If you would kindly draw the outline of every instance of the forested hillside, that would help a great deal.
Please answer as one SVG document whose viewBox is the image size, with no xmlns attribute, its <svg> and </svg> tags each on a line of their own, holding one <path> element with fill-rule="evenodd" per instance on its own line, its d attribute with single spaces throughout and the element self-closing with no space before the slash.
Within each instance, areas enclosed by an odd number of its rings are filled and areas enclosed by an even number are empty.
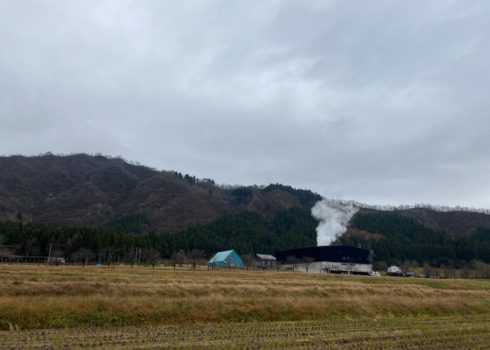
<svg viewBox="0 0 490 350">
<path fill-rule="evenodd" d="M 47 255 L 50 244 L 54 246 L 54 254 L 62 256 L 71 261 L 126 262 L 143 261 L 150 262 L 160 258 L 173 259 L 197 256 L 201 258 L 208 258 L 216 251 L 233 248 L 241 254 L 250 256 L 255 253 L 274 253 L 279 250 L 316 245 L 316 234 L 315 230 L 317 223 L 306 209 L 293 208 L 281 211 L 270 217 L 253 212 L 226 215 L 212 223 L 195 225 L 177 233 L 160 235 L 153 232 L 141 233 L 129 233 L 112 228 L 65 228 L 39 224 L 7 223 L 0 224 L 0 244 L 4 247 L 0 254 Z M 478 260 L 490 263 L 490 229 L 481 229 L 470 237 L 456 237 L 441 231 L 434 231 L 419 224 L 415 220 L 393 212 L 372 212 L 359 214 L 355 216 L 347 233 L 335 243 L 352 245 L 374 250 L 377 262 L 389 264 L 408 261 L 435 266 L 462 267 L 474 260 Z"/>
<path fill-rule="evenodd" d="M 422 225 L 414 219 L 405 216 L 398 212 L 361 212 L 351 220 L 351 228 L 370 233 L 369 235 L 352 232 L 339 239 L 337 243 L 356 245 L 360 245 L 366 248 L 373 249 L 376 255 L 376 259 L 388 262 L 414 260 L 421 264 L 426 262 L 435 265 L 445 265 L 454 266 L 461 262 L 475 260 L 490 262 L 490 229 L 478 229 L 473 235 L 452 235 L 440 230 L 433 230 Z"/>
<path fill-rule="evenodd" d="M 279 212 L 270 218 L 256 212 L 245 212 L 227 215 L 209 224 L 199 224 L 177 233 L 160 235 L 151 232 L 143 234 L 128 233 L 110 228 L 89 228 L 85 227 L 71 228 L 39 224 L 7 223 L 0 224 L 0 245 L 4 247 L 0 255 L 14 254 L 47 256 L 51 244 L 54 248 L 53 255 L 65 257 L 69 261 L 80 261 L 84 259 L 103 262 L 132 262 L 136 259 L 152 261 L 158 258 L 172 259 L 178 254 L 183 257 L 198 253 L 201 258 L 209 257 L 219 250 L 234 248 L 241 254 L 250 255 L 257 253 L 273 253 L 278 250 L 294 248 L 300 246 L 310 246 L 316 243 L 315 228 L 317 224 L 306 209 L 293 208 Z"/>
<path fill-rule="evenodd" d="M 192 225 L 211 222 L 225 215 L 249 211 L 261 213 L 267 216 L 273 215 L 279 211 L 295 207 L 302 208 L 309 207 L 321 197 L 309 191 L 294 190 L 289 186 L 272 185 L 265 188 L 251 187 L 229 187 L 217 186 L 212 179 L 199 179 L 194 176 L 170 171 L 160 171 L 139 165 L 131 164 L 122 159 L 80 154 L 68 156 L 57 156 L 49 154 L 35 157 L 14 156 L 10 157 L 0 157 L 0 221 L 15 221 L 20 212 L 24 222 L 71 226 L 81 226 L 100 227 L 108 225 L 118 229 L 133 225 L 133 229 L 141 231 L 155 230 L 161 233 L 178 232 Z M 134 227 L 135 223 L 142 227 Z"/>
<path fill-rule="evenodd" d="M 153 261 L 158 258 L 173 259 L 192 256 L 208 257 L 218 250 L 234 248 L 242 255 L 251 255 L 255 253 L 274 253 L 281 250 L 315 245 L 317 221 L 311 216 L 311 208 L 322 197 L 310 191 L 277 184 L 267 186 L 235 187 L 218 186 L 210 179 L 200 180 L 193 176 L 167 171 L 160 171 L 129 163 L 121 159 L 83 155 L 70 156 L 0 157 L 0 255 L 48 255 L 49 245 L 53 245 L 54 253 L 71 261 Z M 352 219 L 348 231 L 335 244 L 349 244 L 374 250 L 377 260 L 388 264 L 411 261 L 421 264 L 460 266 L 474 260 L 490 262 L 490 216 L 484 212 L 454 211 L 440 211 L 424 208 L 409 208 L 384 211 L 370 208 L 360 210 Z"/>
</svg>

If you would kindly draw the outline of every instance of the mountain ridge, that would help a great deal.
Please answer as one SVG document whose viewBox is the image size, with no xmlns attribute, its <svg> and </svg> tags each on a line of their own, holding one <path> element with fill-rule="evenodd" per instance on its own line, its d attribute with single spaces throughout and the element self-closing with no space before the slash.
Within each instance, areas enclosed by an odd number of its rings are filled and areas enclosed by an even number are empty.
<svg viewBox="0 0 490 350">
<path fill-rule="evenodd" d="M 270 186 L 260 189 L 256 187 L 227 188 L 218 186 L 210 179 L 199 180 L 192 176 L 170 171 L 160 171 L 139 165 L 131 164 L 122 159 L 78 154 L 67 156 L 57 156 L 49 154 L 35 157 L 14 156 L 8 157 L 0 157 L 0 221 L 16 220 L 18 213 L 22 213 L 23 219 L 28 222 L 74 226 L 102 226 L 130 215 L 138 214 L 147 216 L 151 226 L 161 232 L 176 232 L 194 224 L 210 222 L 224 215 L 247 211 L 257 211 L 269 216 L 281 210 L 304 206 L 304 201 L 283 188 Z M 311 198 L 320 199 L 318 195 L 310 193 Z"/>
<path fill-rule="evenodd" d="M 17 156 L 0 157 L 0 221 L 16 221 L 20 212 L 23 220 L 28 222 L 66 226 L 90 226 L 94 227 L 109 226 L 117 227 L 119 223 L 135 218 L 148 230 L 164 233 L 178 232 L 194 225 L 210 223 L 226 215 L 249 211 L 257 212 L 269 217 L 283 210 L 294 208 L 310 209 L 321 196 L 309 190 L 299 190 L 288 186 L 276 184 L 263 187 L 253 186 L 217 186 L 212 179 L 202 179 L 172 171 L 158 170 L 116 157 L 83 154 L 63 155 L 46 154 L 37 156 Z M 454 236 L 470 236 L 480 229 L 490 228 L 490 215 L 484 212 L 446 209 L 439 211 L 429 207 L 388 207 L 392 212 L 411 218 L 426 227 L 436 231 L 444 231 Z M 358 215 L 382 210 L 368 206 L 359 210 Z"/>
</svg>

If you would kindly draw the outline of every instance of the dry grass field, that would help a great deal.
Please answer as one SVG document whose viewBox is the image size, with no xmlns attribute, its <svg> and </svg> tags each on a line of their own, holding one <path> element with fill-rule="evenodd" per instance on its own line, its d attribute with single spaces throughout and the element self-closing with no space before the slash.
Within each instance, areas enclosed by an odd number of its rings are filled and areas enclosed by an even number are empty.
<svg viewBox="0 0 490 350">
<path fill-rule="evenodd" d="M 432 280 L 374 277 L 333 276 L 296 273 L 253 271 L 203 271 L 132 268 L 59 267 L 0 265 L 0 348 L 12 349 L 81 348 L 117 348 L 140 349 L 175 348 L 352 348 L 361 349 L 390 348 L 490 348 L 490 280 Z"/>
</svg>

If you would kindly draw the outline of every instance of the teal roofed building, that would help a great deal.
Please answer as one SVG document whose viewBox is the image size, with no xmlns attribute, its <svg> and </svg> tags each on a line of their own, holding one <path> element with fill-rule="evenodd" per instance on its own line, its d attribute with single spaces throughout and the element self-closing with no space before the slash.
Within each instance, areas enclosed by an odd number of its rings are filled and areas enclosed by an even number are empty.
<svg viewBox="0 0 490 350">
<path fill-rule="evenodd" d="M 239 255 L 233 250 L 228 250 L 226 251 L 222 251 L 215 254 L 208 262 L 208 267 L 213 269 L 216 268 L 243 268 L 244 265 Z"/>
</svg>

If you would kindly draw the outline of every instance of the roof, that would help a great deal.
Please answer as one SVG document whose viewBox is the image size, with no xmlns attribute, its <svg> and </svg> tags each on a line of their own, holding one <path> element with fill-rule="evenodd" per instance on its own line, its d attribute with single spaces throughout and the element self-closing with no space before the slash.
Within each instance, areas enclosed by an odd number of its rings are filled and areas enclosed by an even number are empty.
<svg viewBox="0 0 490 350">
<path fill-rule="evenodd" d="M 222 261 L 226 260 L 229 255 L 234 251 L 232 250 L 228 250 L 226 251 L 222 251 L 215 254 L 209 261 L 210 263 L 218 261 Z"/>
<path fill-rule="evenodd" d="M 306 258 L 317 262 L 324 261 L 347 263 L 366 264 L 372 264 L 372 252 L 369 250 L 351 246 L 318 246 L 312 247 L 277 252 L 276 256 L 278 261 L 285 262 L 291 259 L 302 261 Z"/>
<path fill-rule="evenodd" d="M 276 258 L 275 257 L 269 254 L 254 254 L 259 258 L 265 260 L 274 260 L 275 262 Z"/>
</svg>

